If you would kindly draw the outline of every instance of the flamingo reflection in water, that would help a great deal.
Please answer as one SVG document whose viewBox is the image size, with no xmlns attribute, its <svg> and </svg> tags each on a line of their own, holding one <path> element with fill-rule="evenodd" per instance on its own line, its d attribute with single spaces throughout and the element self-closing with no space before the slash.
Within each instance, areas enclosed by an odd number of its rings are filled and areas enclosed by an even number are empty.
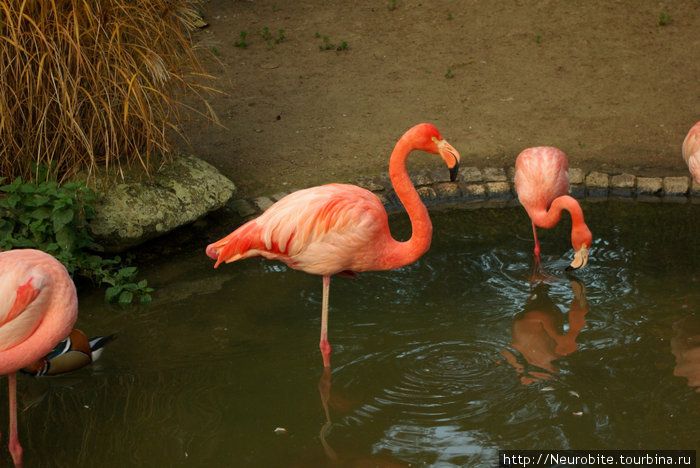
<svg viewBox="0 0 700 468">
<path fill-rule="evenodd" d="M 700 317 L 696 315 L 689 315 L 674 323 L 673 327 L 674 331 L 674 335 L 671 341 L 671 350 L 676 359 L 673 375 L 687 379 L 689 387 L 694 387 L 696 392 L 700 393 Z"/>
<path fill-rule="evenodd" d="M 585 325 L 585 316 L 588 311 L 584 285 L 579 279 L 572 279 L 570 282 L 574 295 L 568 314 L 569 330 L 564 333 L 565 316 L 557 305 L 553 302 L 548 293 L 549 285 L 543 282 L 538 283 L 534 288 L 523 311 L 516 316 L 511 327 L 512 341 L 510 346 L 524 357 L 528 364 L 522 364 L 511 350 L 505 348 L 502 353 L 508 363 L 512 365 L 520 376 L 521 383 L 525 385 L 543 380 L 552 380 L 552 374 L 558 373 L 559 369 L 554 365 L 554 361 L 575 351 L 579 347 L 575 340 Z M 542 370 L 528 370 L 525 365 L 535 367 Z"/>
<path fill-rule="evenodd" d="M 320 430 L 319 436 L 325 459 L 320 459 L 314 454 L 306 456 L 292 465 L 292 468 L 312 466 L 340 466 L 350 468 L 407 468 L 409 465 L 395 459 L 387 454 L 374 454 L 366 455 L 358 453 L 338 452 L 330 445 L 328 438 L 332 426 L 331 411 L 341 414 L 349 414 L 358 403 L 332 391 L 331 371 L 330 367 L 325 367 L 318 383 L 318 389 L 322 406 L 325 416 L 325 421 Z"/>
</svg>

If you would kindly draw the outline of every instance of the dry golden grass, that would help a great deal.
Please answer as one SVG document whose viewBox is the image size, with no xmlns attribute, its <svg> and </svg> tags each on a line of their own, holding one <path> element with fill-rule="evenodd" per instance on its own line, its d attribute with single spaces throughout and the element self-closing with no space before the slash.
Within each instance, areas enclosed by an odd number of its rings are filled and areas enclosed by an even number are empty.
<svg viewBox="0 0 700 468">
<path fill-rule="evenodd" d="M 64 180 L 79 171 L 86 171 L 89 177 L 137 165 L 147 174 L 154 155 L 167 157 L 170 147 L 167 136 L 171 129 L 180 134 L 182 111 L 188 109 L 177 98 L 183 91 L 194 93 L 206 105 L 205 95 L 212 89 L 204 85 L 206 77 L 195 54 L 190 35 L 198 18 L 199 1 L 193 0 L 0 0 L 0 175 L 10 179 L 21 175 L 25 181 L 35 180 L 39 173 L 37 166 L 49 167 L 49 178 Z"/>
</svg>

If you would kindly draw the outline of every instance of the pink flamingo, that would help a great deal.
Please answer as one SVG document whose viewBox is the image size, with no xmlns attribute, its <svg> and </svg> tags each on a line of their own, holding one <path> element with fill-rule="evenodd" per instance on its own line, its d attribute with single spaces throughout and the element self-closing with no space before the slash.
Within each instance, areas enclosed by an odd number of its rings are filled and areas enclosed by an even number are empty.
<svg viewBox="0 0 700 468">
<path fill-rule="evenodd" d="M 537 262 L 539 261 L 540 247 L 537 236 L 536 227 L 552 228 L 560 221 L 563 209 L 571 214 L 572 222 L 571 240 L 575 253 L 574 259 L 567 269 L 575 269 L 583 267 L 587 264 L 589 251 L 592 241 L 592 235 L 585 223 L 582 209 L 577 201 L 567 194 L 569 186 L 568 163 L 566 155 L 560 150 L 554 147 L 535 147 L 526 149 L 519 154 L 516 160 L 514 181 L 519 200 L 531 218 L 535 243 L 534 252 Z"/>
<path fill-rule="evenodd" d="M 21 466 L 22 458 L 22 448 L 19 442 L 17 430 L 16 371 L 36 361 L 46 355 L 59 342 L 69 334 L 77 317 L 77 296 L 75 287 L 64 266 L 51 255 L 37 250 L 27 249 L 20 249 L 0 253 L 0 329 L 0 375 L 8 374 L 9 384 L 9 404 L 10 426 L 9 449 L 16 466 Z"/>
<path fill-rule="evenodd" d="M 695 181 L 700 185 L 700 122 L 698 122 L 690 129 L 683 142 L 682 149 L 683 158 L 688 166 L 691 174 Z"/>
<path fill-rule="evenodd" d="M 428 213 L 410 179 L 406 169 L 406 159 L 411 151 L 418 150 L 440 155 L 449 168 L 452 182 L 456 177 L 460 158 L 458 152 L 444 140 L 434 125 L 423 123 L 410 128 L 398 141 L 390 157 L 389 174 L 396 193 L 406 209 L 412 225 L 412 237 L 404 242 L 396 241 L 390 233 L 387 214 L 380 200 L 372 192 L 353 185 L 331 184 L 300 190 L 284 197 L 257 218 L 246 223 L 224 238 L 207 246 L 206 254 L 216 261 L 215 268 L 222 262 L 227 263 L 254 256 L 280 260 L 292 268 L 323 276 L 322 318 L 320 347 L 325 367 L 329 367 L 331 350 L 327 337 L 329 288 L 331 275 L 357 276 L 355 272 L 395 269 L 412 263 L 428 250 L 432 236 L 432 226 Z"/>
</svg>

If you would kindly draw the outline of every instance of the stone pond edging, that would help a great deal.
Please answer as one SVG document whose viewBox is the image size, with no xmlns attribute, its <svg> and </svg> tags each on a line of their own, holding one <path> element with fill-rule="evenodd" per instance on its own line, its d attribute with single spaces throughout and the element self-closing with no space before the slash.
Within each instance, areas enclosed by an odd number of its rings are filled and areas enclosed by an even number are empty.
<svg viewBox="0 0 700 468">
<path fill-rule="evenodd" d="M 107 252 L 113 253 L 143 246 L 147 250 L 162 250 L 195 242 L 212 241 L 230 232 L 242 223 L 259 215 L 277 201 L 293 191 L 282 191 L 269 196 L 250 198 L 237 198 L 235 185 L 210 164 L 188 155 L 177 159 L 175 164 L 151 180 L 133 184 L 120 184 L 106 196 L 96 208 L 97 217 L 90 226 L 93 235 Z M 459 169 L 457 181 L 450 182 L 445 168 L 411 172 L 410 177 L 423 201 L 428 207 L 449 206 L 463 206 L 471 208 L 513 206 L 518 204 L 513 182 L 514 167 L 464 167 Z M 614 174 L 570 168 L 570 193 L 574 198 L 595 201 L 611 199 L 625 199 L 651 202 L 700 203 L 700 186 L 688 176 L 645 177 L 628 174 Z M 377 176 L 362 176 L 350 182 L 375 193 L 390 213 L 404 209 L 393 190 L 388 172 Z M 160 240 L 154 244 L 147 241 L 167 234 L 171 235 L 167 241 Z"/>
<path fill-rule="evenodd" d="M 447 173 L 443 168 L 439 169 L 411 172 L 410 176 L 423 202 L 428 206 L 440 203 L 451 203 L 484 204 L 488 206 L 506 205 L 512 203 L 518 204 L 513 181 L 514 167 L 502 168 L 488 167 L 484 168 L 472 167 L 459 168 L 459 174 L 456 182 L 450 182 Z M 685 202 L 700 203 L 700 186 L 689 177 L 683 176 L 649 177 L 637 176 L 625 173 L 612 175 L 597 171 L 588 172 L 577 168 L 569 168 L 570 194 L 577 199 L 611 199 L 626 198 L 652 202 Z M 388 174 L 377 176 L 362 176 L 351 182 L 376 194 L 388 210 L 399 209 L 401 205 L 393 190 Z M 262 213 L 274 203 L 292 191 L 248 199 L 233 199 L 227 203 L 227 207 L 245 221 Z"/>
</svg>

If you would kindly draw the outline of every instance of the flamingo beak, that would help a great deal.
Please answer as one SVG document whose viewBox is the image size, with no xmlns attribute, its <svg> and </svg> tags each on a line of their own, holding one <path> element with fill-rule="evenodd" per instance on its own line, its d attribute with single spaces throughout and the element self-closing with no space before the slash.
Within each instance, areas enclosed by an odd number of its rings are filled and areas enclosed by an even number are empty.
<svg viewBox="0 0 700 468">
<path fill-rule="evenodd" d="M 449 168 L 450 176 L 450 181 L 453 182 L 455 181 L 458 174 L 459 165 L 460 161 L 460 156 L 456 149 L 450 145 L 447 141 L 442 140 L 437 143 L 439 153 L 441 157 L 445 162 Z"/>
<path fill-rule="evenodd" d="M 449 169 L 450 177 L 450 181 L 454 183 L 457 177 L 459 167 L 459 163 L 455 164 L 452 168 Z"/>
<path fill-rule="evenodd" d="M 569 271 L 585 267 L 588 261 L 588 254 L 589 250 L 585 244 L 575 253 L 574 259 L 570 265 L 566 269 L 566 271 Z"/>
</svg>

